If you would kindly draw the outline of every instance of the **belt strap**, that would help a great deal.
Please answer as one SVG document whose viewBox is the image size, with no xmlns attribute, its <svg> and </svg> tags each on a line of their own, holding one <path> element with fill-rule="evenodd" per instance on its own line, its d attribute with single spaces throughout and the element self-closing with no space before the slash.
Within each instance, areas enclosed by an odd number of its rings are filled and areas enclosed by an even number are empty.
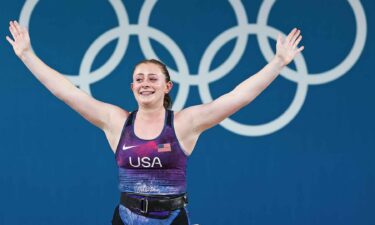
<svg viewBox="0 0 375 225">
<path fill-rule="evenodd" d="M 133 194 L 122 192 L 121 194 L 120 203 L 128 208 L 134 209 L 138 209 L 142 213 L 152 212 L 165 211 L 172 211 L 186 206 L 188 202 L 186 194 L 179 196 L 175 197 L 161 196 L 146 196 L 137 194 Z M 136 197 L 131 195 L 138 195 Z"/>
</svg>

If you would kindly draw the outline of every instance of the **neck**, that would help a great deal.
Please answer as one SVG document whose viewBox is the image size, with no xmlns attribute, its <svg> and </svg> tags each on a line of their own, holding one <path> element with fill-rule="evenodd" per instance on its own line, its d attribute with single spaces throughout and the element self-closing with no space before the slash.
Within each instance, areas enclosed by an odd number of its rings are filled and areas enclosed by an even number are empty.
<svg viewBox="0 0 375 225">
<path fill-rule="evenodd" d="M 139 106 L 139 108 L 137 114 L 137 118 L 139 118 L 143 120 L 153 120 L 156 118 L 164 117 L 165 113 L 165 109 L 163 105 L 160 107 L 154 108 L 150 108 Z"/>
</svg>

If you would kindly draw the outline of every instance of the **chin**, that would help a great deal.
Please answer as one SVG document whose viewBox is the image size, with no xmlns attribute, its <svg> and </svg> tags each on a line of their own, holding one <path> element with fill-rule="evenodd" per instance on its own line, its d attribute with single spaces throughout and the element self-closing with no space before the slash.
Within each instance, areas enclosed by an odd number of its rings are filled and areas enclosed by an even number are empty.
<svg viewBox="0 0 375 225">
<path fill-rule="evenodd" d="M 138 98 L 138 105 L 140 105 L 148 107 L 152 106 L 159 105 L 158 102 L 160 101 L 156 101 L 153 97 L 153 99 L 145 100 L 140 98 L 139 100 Z"/>
</svg>

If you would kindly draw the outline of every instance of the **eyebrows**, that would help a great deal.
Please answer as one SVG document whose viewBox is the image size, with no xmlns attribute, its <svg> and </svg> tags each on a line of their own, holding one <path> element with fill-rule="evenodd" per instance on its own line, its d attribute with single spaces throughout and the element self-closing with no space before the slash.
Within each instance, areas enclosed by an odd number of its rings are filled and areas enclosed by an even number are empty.
<svg viewBox="0 0 375 225">
<path fill-rule="evenodd" d="M 141 73 L 139 73 L 134 76 L 143 76 L 141 77 L 145 76 L 145 74 Z M 157 76 L 157 74 L 152 73 L 148 73 L 150 74 L 146 74 L 149 76 Z"/>
</svg>

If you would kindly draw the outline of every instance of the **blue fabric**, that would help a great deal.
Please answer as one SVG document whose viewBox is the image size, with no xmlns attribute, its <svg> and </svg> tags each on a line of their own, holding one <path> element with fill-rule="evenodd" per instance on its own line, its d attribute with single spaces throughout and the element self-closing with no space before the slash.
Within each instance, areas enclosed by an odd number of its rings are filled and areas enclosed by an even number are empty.
<svg viewBox="0 0 375 225">
<path fill-rule="evenodd" d="M 124 126 L 122 134 L 116 152 L 116 160 L 119 170 L 119 188 L 120 192 L 161 195 L 171 195 L 182 194 L 186 192 L 186 178 L 187 156 L 181 147 L 175 133 L 173 125 L 173 111 L 167 110 L 165 113 L 165 120 L 163 129 L 159 136 L 151 140 L 145 140 L 138 137 L 134 131 L 134 122 L 136 119 L 137 111 L 133 112 L 128 118 Z"/>
<path fill-rule="evenodd" d="M 145 140 L 138 137 L 134 131 L 134 123 L 137 111 L 130 114 L 124 125 L 120 140 L 116 152 L 116 160 L 119 170 L 119 189 L 121 192 L 134 193 L 145 195 L 178 195 L 186 193 L 186 178 L 187 156 L 179 143 L 174 130 L 173 121 L 173 111 L 166 109 L 165 116 L 164 126 L 159 136 L 151 140 Z M 180 213 L 180 209 L 171 212 L 167 211 L 163 212 L 150 212 L 151 215 L 163 216 L 168 218 L 162 219 L 150 218 L 134 213 L 124 206 L 120 204 L 119 209 L 120 217 L 124 224 L 129 225 L 133 224 L 140 225 L 154 225 L 159 224 L 164 225 L 168 225 L 172 223 Z"/>
<path fill-rule="evenodd" d="M 119 207 L 119 212 L 121 219 L 124 223 L 124 225 L 170 225 L 176 218 L 179 214 L 181 210 L 179 209 L 172 211 L 170 216 L 168 218 L 164 219 L 157 219 L 145 217 L 141 215 L 139 215 L 129 210 L 129 209 L 124 206 L 120 204 Z M 187 215 L 188 223 L 190 225 L 189 217 Z M 186 214 L 188 214 L 187 208 L 185 208 Z"/>
</svg>

